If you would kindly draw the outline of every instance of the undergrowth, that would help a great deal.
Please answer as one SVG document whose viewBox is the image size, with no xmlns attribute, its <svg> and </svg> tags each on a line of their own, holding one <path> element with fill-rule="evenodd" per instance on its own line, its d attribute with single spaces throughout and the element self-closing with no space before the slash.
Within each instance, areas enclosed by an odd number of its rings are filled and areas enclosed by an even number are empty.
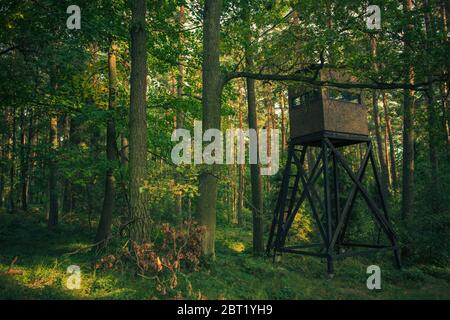
<svg viewBox="0 0 450 320">
<path fill-rule="evenodd" d="M 324 262 L 315 258 L 284 255 L 281 262 L 273 264 L 270 258 L 253 256 L 251 252 L 251 230 L 230 226 L 217 228 L 216 257 L 215 261 L 201 261 L 198 256 L 199 242 L 202 233 L 198 226 L 191 224 L 182 226 L 178 229 L 163 225 L 160 230 L 161 238 L 141 246 L 134 246 L 121 239 L 109 243 L 107 250 L 99 254 L 87 249 L 92 244 L 94 232 L 87 223 L 69 216 L 63 217 L 60 225 L 52 231 L 47 229 L 44 216 L 37 213 L 15 214 L 0 213 L 0 299 L 7 299 L 450 299 L 450 268 L 431 265 L 407 265 L 400 271 L 394 268 L 392 258 L 388 253 L 369 257 L 349 258 L 337 261 L 334 278 L 326 276 Z M 366 267 L 373 264 L 380 265 L 382 272 L 382 289 L 370 291 L 366 286 Z M 69 265 L 78 265 L 81 270 L 81 288 L 77 290 L 67 290 L 66 283 L 69 276 L 66 271 Z"/>
</svg>

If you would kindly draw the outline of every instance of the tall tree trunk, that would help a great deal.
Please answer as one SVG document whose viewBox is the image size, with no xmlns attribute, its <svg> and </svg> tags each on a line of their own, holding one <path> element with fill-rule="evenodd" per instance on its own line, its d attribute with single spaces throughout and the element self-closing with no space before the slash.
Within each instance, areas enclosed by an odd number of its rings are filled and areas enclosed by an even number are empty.
<svg viewBox="0 0 450 320">
<path fill-rule="evenodd" d="M 381 129 L 381 124 L 378 105 L 379 99 L 379 92 L 375 90 L 373 93 L 373 97 L 372 101 L 373 107 L 373 116 L 375 128 L 375 132 L 377 147 L 378 156 L 381 169 L 381 174 L 383 190 L 386 200 L 389 194 L 388 189 L 388 170 L 385 158 L 383 151 L 384 149 L 382 140 Z M 379 69 L 378 64 L 376 61 L 377 57 L 377 39 L 373 35 L 370 40 L 371 40 L 371 50 L 372 58 L 374 59 L 373 66 L 375 72 L 378 72 Z"/>
<path fill-rule="evenodd" d="M 264 249 L 263 238 L 263 208 L 262 185 L 259 162 L 259 140 L 258 142 L 258 158 L 257 164 L 250 164 L 250 168 L 252 192 L 252 203 L 253 225 L 253 250 L 254 254 L 258 255 L 262 253 Z M 248 121 L 249 129 L 254 129 L 258 133 L 257 120 L 255 84 L 255 80 L 247 78 L 247 92 L 248 114 Z M 247 66 L 252 65 L 252 60 L 248 56 L 247 62 Z"/>
<path fill-rule="evenodd" d="M 438 141 L 436 133 L 436 127 L 437 121 L 436 116 L 432 80 L 432 70 L 428 70 L 427 81 L 430 83 L 427 89 L 425 102 L 428 116 L 428 135 L 429 153 L 431 173 L 430 189 L 431 195 L 431 205 L 434 210 L 437 210 L 439 185 L 438 164 L 438 160 L 437 151 Z M 431 22 L 429 10 L 430 8 L 428 0 L 424 0 L 423 4 L 426 10 L 424 15 L 426 36 L 427 40 L 425 47 L 426 54 L 430 48 L 428 40 L 432 37 Z"/>
<path fill-rule="evenodd" d="M 116 131 L 115 127 L 114 114 L 117 104 L 117 86 L 116 63 L 116 55 L 117 47 L 114 41 L 112 39 L 108 56 L 109 84 L 109 98 L 108 109 L 109 113 L 107 122 L 106 153 L 108 164 L 108 168 L 106 172 L 104 198 L 102 210 L 95 240 L 95 244 L 105 240 L 109 237 L 111 227 L 114 208 L 115 187 L 114 166 L 117 157 L 116 153 L 117 149 L 116 140 Z"/>
<path fill-rule="evenodd" d="M 239 178 L 238 194 L 237 205 L 237 216 L 238 224 L 241 225 L 243 224 L 243 210 L 244 206 L 245 188 L 245 164 L 241 163 L 237 166 L 239 166 L 239 174 L 238 172 Z M 242 110 L 243 100 L 243 94 L 244 90 L 242 87 L 240 91 L 239 110 L 239 128 L 242 133 L 243 127 L 243 114 Z M 244 142 L 240 141 L 241 145 L 240 146 L 240 152 L 244 152 Z M 239 156 L 240 159 L 244 156 Z"/>
<path fill-rule="evenodd" d="M 5 181 L 5 169 L 3 164 L 0 164 L 0 209 L 2 209 L 4 204 L 4 199 Z M 5 154 L 3 146 L 0 150 L 0 156 L 2 159 L 2 161 L 5 157 Z"/>
<path fill-rule="evenodd" d="M 391 122 L 389 112 L 388 102 L 386 93 L 383 93 L 383 106 L 384 112 L 385 122 L 389 144 L 389 154 L 391 170 L 391 177 L 393 188 L 394 190 L 398 190 L 398 182 L 396 165 L 395 148 L 393 140 L 393 135 Z"/>
<path fill-rule="evenodd" d="M 256 256 L 262 254 L 264 250 L 263 235 L 263 207 L 262 182 L 259 163 L 260 163 L 259 144 L 258 137 L 257 140 L 257 164 L 250 164 L 251 189 L 252 193 L 252 208 L 253 230 L 253 252 Z M 256 99 L 255 80 L 250 78 L 246 78 L 247 90 L 248 120 L 249 129 L 254 129 L 258 134 Z M 247 69 L 251 70 L 254 64 L 248 47 L 251 42 L 251 26 L 250 9 L 248 5 L 245 8 L 245 17 L 247 24 L 248 32 L 246 41 L 248 45 L 245 49 L 245 60 Z"/>
<path fill-rule="evenodd" d="M 27 141 L 27 132 L 25 123 L 26 121 L 25 114 L 25 110 L 22 109 L 20 116 L 20 135 L 21 147 L 20 151 L 21 173 L 21 207 L 23 211 L 28 211 L 28 189 L 29 185 L 28 170 L 29 165 L 28 161 L 29 157 L 29 146 L 30 140 Z"/>
<path fill-rule="evenodd" d="M 67 179 L 64 179 L 62 207 L 62 211 L 63 213 L 67 213 L 72 211 L 72 185 L 70 179 L 65 178 Z M 71 127 L 70 129 L 71 120 L 69 115 L 65 115 L 64 120 L 64 133 L 63 131 L 64 138 L 64 144 L 67 148 L 70 144 L 70 135 Z"/>
<path fill-rule="evenodd" d="M 175 218 L 178 223 L 182 222 L 181 221 L 182 215 L 182 194 L 178 187 L 180 180 L 180 174 L 177 170 L 174 175 L 174 181 L 175 181 L 173 194 L 174 198 L 174 202 Z M 171 90 L 173 96 L 178 98 L 177 82 L 178 76 L 176 77 L 174 73 L 172 73 L 172 83 Z M 178 129 L 177 126 L 179 119 L 178 115 L 179 111 L 177 109 L 173 118 L 173 128 L 174 130 Z M 166 110 L 166 117 L 168 113 Z"/>
<path fill-rule="evenodd" d="M 38 144 L 38 138 L 37 129 L 35 132 L 35 126 L 38 127 L 34 120 L 34 115 L 31 115 L 29 121 L 29 129 L 28 138 L 30 143 L 28 152 L 29 154 L 29 177 L 28 198 L 30 202 L 33 202 L 34 196 L 33 183 L 34 173 L 34 169 L 36 165 L 36 147 Z"/>
<path fill-rule="evenodd" d="M 442 84 L 440 89 L 442 98 L 441 109 L 443 117 L 442 120 L 442 124 L 445 137 L 447 155 L 450 160 L 450 121 L 448 109 L 449 85 L 449 81 L 447 80 Z M 443 45 L 446 46 L 448 41 L 448 25 L 447 27 L 448 19 L 448 7 L 449 5 L 448 0 L 440 0 L 440 8 L 442 37 Z M 448 74 L 448 64 L 443 66 L 443 74 Z"/>
<path fill-rule="evenodd" d="M 177 98 L 181 99 L 183 95 L 184 91 L 184 72 L 183 59 L 181 55 L 178 58 L 178 64 L 177 87 Z M 184 128 L 184 114 L 182 110 L 177 110 L 176 117 L 176 124 L 177 128 Z M 185 21 L 184 5 L 181 5 L 180 8 L 178 16 L 178 23 L 180 27 L 180 29 L 183 29 Z M 180 37 L 180 42 L 183 43 L 183 38 L 181 34 Z"/>
<path fill-rule="evenodd" d="M 235 207 L 236 201 L 236 175 L 235 164 L 227 164 L 227 168 L 228 174 L 227 178 L 228 182 L 227 195 L 228 208 L 227 213 L 227 220 L 228 224 L 232 224 L 236 223 L 236 205 Z M 229 154 L 234 154 L 234 140 L 232 143 L 231 140 L 228 146 L 227 144 L 228 150 L 225 151 L 231 153 Z M 229 119 L 228 123 L 230 124 L 229 130 L 235 130 L 233 126 L 232 117 L 230 116 L 227 118 Z"/>
<path fill-rule="evenodd" d="M 227 163 L 228 175 L 228 182 L 229 186 L 228 191 L 229 196 L 228 199 L 229 206 L 228 213 L 228 224 L 236 224 L 237 220 L 236 202 L 237 188 L 237 177 L 236 162 L 231 164 Z M 233 158 L 236 153 L 236 147 L 234 141 L 230 139 L 226 145 L 229 148 L 226 150 L 226 154 L 228 153 L 233 155 Z M 235 132 L 234 123 L 234 118 L 231 116 L 228 117 L 229 128 L 230 132 Z"/>
<path fill-rule="evenodd" d="M 97 179 L 95 179 L 95 175 L 90 175 L 87 180 L 87 184 L 85 189 L 86 193 L 86 197 L 88 204 L 88 208 L 91 208 L 88 216 L 89 220 L 89 224 L 90 230 L 92 227 L 92 212 L 100 212 L 100 206 L 98 205 L 98 201 L 94 201 L 94 191 L 98 189 L 96 185 L 97 183 Z M 101 139 L 101 131 L 98 125 L 94 124 L 89 129 L 89 136 L 88 143 L 92 157 L 96 158 L 100 158 L 101 152 L 100 137 Z M 97 106 L 95 101 L 94 96 L 89 96 L 86 103 L 91 110 L 96 110 Z M 95 86 L 96 79 L 94 76 L 93 81 Z"/>
<path fill-rule="evenodd" d="M 81 142 L 81 134 L 83 131 L 79 118 L 75 117 L 70 118 L 69 129 L 69 143 L 71 147 L 78 147 Z M 77 199 L 76 195 L 81 194 L 83 190 L 82 190 L 81 186 L 76 184 L 71 181 L 69 185 L 70 189 L 66 190 L 67 204 L 68 206 L 70 203 L 70 211 L 76 210 L 77 204 Z"/>
<path fill-rule="evenodd" d="M 389 134 L 387 125 L 385 123 L 384 129 L 385 127 L 384 138 L 384 152 L 385 158 L 388 174 L 388 184 L 389 188 L 392 188 L 392 176 L 390 159 L 389 154 Z"/>
<path fill-rule="evenodd" d="M 442 124 L 444 135 L 446 145 L 447 153 L 449 152 L 450 138 L 450 126 L 449 121 L 448 102 L 448 98 L 449 94 L 448 83 L 444 82 L 441 86 L 441 94 L 442 100 L 441 104 L 442 120 Z"/>
<path fill-rule="evenodd" d="M 87 200 L 88 218 L 88 222 L 89 228 L 90 230 L 92 227 L 92 217 L 94 209 L 94 207 L 91 189 L 92 189 L 93 179 L 91 178 L 89 182 L 85 187 L 85 191 Z"/>
<path fill-rule="evenodd" d="M 282 141 L 282 149 L 284 153 L 287 149 L 287 138 L 286 125 L 285 106 L 285 98 L 284 93 L 281 93 L 280 96 L 280 101 L 281 117 L 281 121 Z"/>
<path fill-rule="evenodd" d="M 403 106 L 403 158 L 402 201 L 402 217 L 406 225 L 408 231 L 413 212 L 414 196 L 414 123 L 415 109 L 414 96 L 415 94 L 413 90 L 405 89 L 403 95 L 404 99 Z M 408 21 L 405 30 L 404 56 L 407 63 L 406 78 L 406 83 L 414 84 L 414 69 L 411 60 L 411 55 L 412 53 L 409 47 L 414 26 L 411 15 L 412 7 L 412 0 L 403 0 L 403 9 Z M 407 245 L 404 250 L 404 254 L 409 254 L 409 248 Z"/>
<path fill-rule="evenodd" d="M 239 185 L 238 166 L 235 160 L 234 163 L 230 166 L 232 166 L 232 183 L 233 183 L 232 187 L 233 193 L 232 192 L 233 197 L 232 206 L 233 204 L 232 211 L 233 215 L 232 216 L 232 223 L 234 224 L 238 224 L 238 198 L 239 198 L 238 194 L 239 190 L 238 191 Z M 233 154 L 236 155 L 237 153 L 237 145 L 233 142 L 231 147 L 233 150 Z M 235 132 L 234 124 L 232 128 L 234 132 Z"/>
<path fill-rule="evenodd" d="M 414 92 L 410 90 L 405 90 L 403 106 L 404 110 L 403 139 L 403 179 L 402 183 L 403 187 L 402 194 L 402 216 L 404 219 L 409 221 L 413 211 L 414 180 L 414 132 L 413 127 L 415 110 L 414 103 Z"/>
<path fill-rule="evenodd" d="M 0 209 L 3 208 L 4 202 L 4 195 L 6 180 L 6 165 L 8 154 L 7 150 L 8 146 L 7 136 L 6 136 L 5 132 L 2 132 L 0 140 Z M 0 124 L 7 128 L 9 127 L 8 116 L 8 109 L 4 108 L 2 111 L 2 119 L 0 119 Z"/>
<path fill-rule="evenodd" d="M 52 113 L 50 120 L 50 130 L 49 137 L 51 148 L 51 154 L 48 161 L 49 173 L 49 203 L 48 226 L 53 227 L 58 224 L 58 207 L 57 184 L 57 168 L 56 164 L 55 155 L 58 145 L 57 128 L 57 116 Z"/>
<path fill-rule="evenodd" d="M 271 146 L 272 129 L 273 123 L 273 99 L 269 98 L 268 100 L 267 125 L 266 130 L 267 128 L 267 135 L 266 139 L 267 149 L 267 155 L 270 159 L 272 153 Z M 270 181 L 271 174 L 267 175 L 267 194 L 270 194 L 271 190 L 271 179 Z M 270 86 L 268 94 L 271 95 L 272 93 L 270 89 L 272 88 Z"/>
<path fill-rule="evenodd" d="M 12 107 L 12 111 L 10 115 L 10 121 L 13 125 L 10 127 L 9 142 L 10 146 L 9 155 L 10 164 L 9 171 L 9 183 L 10 187 L 9 194 L 9 212 L 14 213 L 16 209 L 15 183 L 15 179 L 16 171 L 15 167 L 16 147 L 16 111 L 15 107 Z"/>
<path fill-rule="evenodd" d="M 146 84 L 147 68 L 146 29 L 146 0 L 132 0 L 132 7 L 131 38 L 131 65 L 130 98 L 129 127 L 129 189 L 130 211 L 132 223 L 130 225 L 130 237 L 132 241 L 139 243 L 145 242 L 149 238 L 150 226 L 150 218 L 147 203 L 147 197 L 145 192 L 141 192 L 140 189 L 144 184 L 147 173 L 147 134 L 146 111 Z"/>
<path fill-rule="evenodd" d="M 178 70 L 176 92 L 177 98 L 180 99 L 183 97 L 184 85 L 184 71 L 183 60 L 180 55 L 178 58 Z M 182 204 L 183 204 L 182 192 L 178 189 L 175 193 L 175 213 L 179 222 L 183 219 L 183 208 Z M 184 114 L 182 110 L 177 109 L 176 116 L 176 129 L 180 129 L 184 128 Z M 184 24 L 185 20 L 184 11 L 184 7 L 185 6 L 181 5 L 179 11 L 178 18 L 178 22 L 180 29 L 183 29 Z M 181 180 L 181 176 L 177 173 L 176 177 L 176 181 L 179 183 Z M 180 34 L 180 42 L 183 43 L 183 38 Z"/>
<path fill-rule="evenodd" d="M 129 157 L 129 143 L 127 137 L 126 138 L 125 134 L 121 134 L 121 147 L 120 152 L 121 160 L 122 164 L 126 167 L 128 167 Z"/>
<path fill-rule="evenodd" d="M 223 85 L 223 77 L 220 70 L 220 19 L 222 8 L 222 0 L 206 0 L 204 7 L 203 34 L 203 47 L 202 80 L 203 85 L 202 96 L 202 125 L 203 131 L 213 128 L 220 130 L 220 122 L 221 96 Z M 204 256 L 215 257 L 215 251 L 216 208 L 217 194 L 217 178 L 211 174 L 215 167 L 210 168 L 202 168 L 199 177 L 199 198 L 198 203 L 199 219 L 200 225 L 205 226 L 205 234 L 202 243 L 202 252 Z"/>
</svg>

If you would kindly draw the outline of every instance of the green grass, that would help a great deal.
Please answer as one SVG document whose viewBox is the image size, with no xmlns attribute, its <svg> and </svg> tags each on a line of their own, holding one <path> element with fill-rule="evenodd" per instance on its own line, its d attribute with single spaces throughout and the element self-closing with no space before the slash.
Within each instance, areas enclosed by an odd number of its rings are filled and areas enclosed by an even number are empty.
<svg viewBox="0 0 450 320">
<path fill-rule="evenodd" d="M 441 268 L 434 266 L 407 266 L 401 272 L 392 267 L 392 260 L 389 254 L 363 258 L 350 258 L 339 260 L 336 264 L 335 276 L 330 279 L 325 273 L 325 266 L 319 259 L 285 255 L 280 263 L 274 264 L 267 258 L 254 258 L 251 253 L 251 231 L 233 227 L 218 227 L 217 259 L 200 270 L 179 277 L 179 297 L 210 299 L 450 299 L 450 268 Z M 86 250 L 80 250 L 77 254 L 67 255 L 90 244 L 94 233 L 85 223 L 81 223 L 79 218 L 72 216 L 63 217 L 61 224 L 54 230 L 47 229 L 44 217 L 36 213 L 19 214 L 15 215 L 0 213 L 0 299 L 150 299 L 173 298 L 175 295 L 164 295 L 157 291 L 155 281 L 136 276 L 130 269 L 101 271 L 93 269 L 93 256 Z M 380 265 L 382 272 L 382 289 L 371 291 L 366 288 L 366 267 L 372 264 Z M 65 285 L 68 275 L 65 270 L 72 264 L 79 265 L 82 272 L 81 290 L 68 290 Z M 13 269 L 21 270 L 23 274 L 15 275 L 5 273 L 15 256 L 19 257 Z M 189 285 L 191 294 L 187 294 Z"/>
</svg>

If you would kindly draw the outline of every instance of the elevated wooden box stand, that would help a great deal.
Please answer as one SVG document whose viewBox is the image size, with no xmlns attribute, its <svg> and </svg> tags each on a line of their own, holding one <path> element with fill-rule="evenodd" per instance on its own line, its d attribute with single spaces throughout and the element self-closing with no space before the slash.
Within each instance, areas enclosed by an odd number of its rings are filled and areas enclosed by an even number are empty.
<svg viewBox="0 0 450 320">
<path fill-rule="evenodd" d="M 274 259 L 284 253 L 292 253 L 318 257 L 326 259 L 328 273 L 333 274 L 333 263 L 336 258 L 370 253 L 383 249 L 393 250 L 396 264 L 400 268 L 401 262 L 395 233 L 389 219 L 385 195 L 382 191 L 380 180 L 377 170 L 372 144 L 368 134 L 367 115 L 366 107 L 362 103 L 361 93 L 356 91 L 316 87 L 295 86 L 289 89 L 290 136 L 287 160 L 271 226 L 267 247 L 267 254 L 273 254 Z M 359 193 L 367 206 L 367 219 L 371 215 L 378 228 L 378 239 L 375 244 L 348 241 L 346 235 L 347 228 L 352 217 L 355 201 Z M 310 210 L 320 241 L 316 243 L 286 245 L 286 240 L 295 218 L 304 202 L 309 204 Z M 362 144 L 365 148 L 365 154 L 356 173 L 340 150 L 341 147 Z M 320 78 L 341 82 L 349 82 L 353 80 L 350 76 L 330 70 L 320 72 Z M 375 194 L 370 194 L 363 181 L 369 162 L 373 171 L 375 186 Z M 308 148 L 318 149 L 316 158 L 306 171 L 304 165 Z M 380 231 L 386 235 L 387 244 L 380 244 Z M 348 194 L 342 194 L 344 181 L 351 184 L 345 190 Z M 340 177 L 344 171 L 348 179 Z M 318 183 L 322 192 L 317 190 Z"/>
</svg>

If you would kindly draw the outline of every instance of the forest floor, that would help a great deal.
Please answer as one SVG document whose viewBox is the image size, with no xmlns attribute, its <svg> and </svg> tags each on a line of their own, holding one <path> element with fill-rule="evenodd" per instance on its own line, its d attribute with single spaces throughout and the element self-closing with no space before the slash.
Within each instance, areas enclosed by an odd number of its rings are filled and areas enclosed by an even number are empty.
<svg viewBox="0 0 450 320">
<path fill-rule="evenodd" d="M 319 259 L 295 256 L 284 256 L 281 262 L 275 264 L 268 258 L 254 258 L 251 253 L 251 231 L 235 227 L 218 227 L 217 260 L 199 271 L 185 274 L 178 288 L 190 287 L 191 297 L 206 299 L 450 299 L 450 267 L 418 266 L 407 266 L 401 271 L 394 269 L 390 253 L 370 258 L 348 258 L 337 262 L 334 278 L 329 278 L 325 273 L 325 266 Z M 47 230 L 44 216 L 38 213 L 11 214 L 0 212 L 0 299 L 158 299 L 165 298 L 156 288 L 154 280 L 139 277 L 130 272 L 117 270 L 95 271 L 92 267 L 92 254 L 84 249 L 75 254 L 68 254 L 88 246 L 91 242 L 94 233 L 87 224 L 80 222 L 78 218 L 70 215 L 63 217 L 60 225 L 54 230 Z M 366 286 L 366 267 L 374 263 L 381 267 L 382 290 L 368 290 Z M 81 290 L 68 290 L 65 285 L 68 276 L 66 272 L 68 265 L 78 265 L 81 269 Z M 18 256 L 9 273 L 10 264 Z M 182 291 L 179 297 L 186 297 Z"/>
</svg>

